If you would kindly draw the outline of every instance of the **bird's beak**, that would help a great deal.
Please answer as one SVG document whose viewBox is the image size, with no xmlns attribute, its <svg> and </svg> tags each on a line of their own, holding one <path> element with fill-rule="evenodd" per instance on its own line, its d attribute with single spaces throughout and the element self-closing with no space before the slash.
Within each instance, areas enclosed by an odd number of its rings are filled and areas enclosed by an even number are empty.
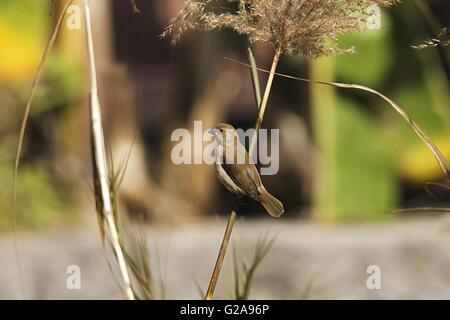
<svg viewBox="0 0 450 320">
<path fill-rule="evenodd" d="M 210 134 L 214 136 L 216 135 L 217 128 L 216 130 L 216 128 L 212 128 L 207 132 Z"/>
</svg>

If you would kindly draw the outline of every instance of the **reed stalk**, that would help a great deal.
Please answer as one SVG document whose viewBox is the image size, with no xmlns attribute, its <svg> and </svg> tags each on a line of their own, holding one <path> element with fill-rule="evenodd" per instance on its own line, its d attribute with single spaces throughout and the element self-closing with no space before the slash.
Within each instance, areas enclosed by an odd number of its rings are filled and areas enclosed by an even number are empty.
<svg viewBox="0 0 450 320">
<path fill-rule="evenodd" d="M 124 284 L 124 294 L 127 299 L 134 300 L 135 296 L 131 286 L 131 282 L 124 252 L 119 237 L 119 229 L 115 221 L 108 177 L 108 172 L 103 132 L 101 116 L 101 110 L 98 95 L 97 82 L 91 25 L 90 9 L 88 0 L 84 0 L 84 9 L 86 38 L 88 51 L 90 76 L 90 113 L 91 135 L 91 147 L 93 167 L 94 185 L 94 189 L 96 200 L 96 205 L 102 238 L 103 246 L 105 245 L 104 241 L 105 229 L 108 233 L 108 237 L 114 250 Z"/>
<path fill-rule="evenodd" d="M 253 88 L 256 105 L 258 110 L 261 104 L 261 92 L 260 88 L 259 77 L 256 62 L 256 60 L 253 53 L 251 41 L 247 37 L 245 41 L 247 55 L 250 66 L 251 64 L 251 68 L 250 70 Z M 240 10 L 246 10 L 245 4 L 244 0 L 240 0 L 239 6 Z"/>
<path fill-rule="evenodd" d="M 260 106 L 258 115 L 255 127 L 255 132 L 252 139 L 249 150 L 249 155 L 251 159 L 258 139 L 258 133 L 263 121 L 264 116 L 267 105 L 268 100 L 276 70 L 281 54 L 281 48 L 278 48 L 275 53 L 269 75 L 266 85 L 262 101 Z"/>
<path fill-rule="evenodd" d="M 236 217 L 236 212 L 237 211 L 233 210 L 230 215 L 226 229 L 224 235 L 219 253 L 216 262 L 211 278 L 210 283 L 204 300 L 211 300 L 218 280 L 219 275 L 227 249 Z"/>
</svg>

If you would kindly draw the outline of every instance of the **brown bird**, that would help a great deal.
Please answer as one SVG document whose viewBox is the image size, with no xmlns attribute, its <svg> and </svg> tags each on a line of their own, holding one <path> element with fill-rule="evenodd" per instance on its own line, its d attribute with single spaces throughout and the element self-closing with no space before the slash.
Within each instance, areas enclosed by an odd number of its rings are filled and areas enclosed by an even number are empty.
<svg viewBox="0 0 450 320">
<path fill-rule="evenodd" d="M 223 184 L 228 191 L 240 197 L 245 195 L 261 203 L 270 215 L 274 217 L 279 217 L 283 214 L 284 210 L 282 203 L 268 192 L 263 185 L 259 173 L 254 164 L 250 159 L 245 147 L 240 143 L 238 135 L 233 126 L 225 123 L 220 123 L 208 131 L 213 135 L 216 142 L 215 152 L 216 162 L 215 160 L 216 171 L 219 181 Z"/>
</svg>

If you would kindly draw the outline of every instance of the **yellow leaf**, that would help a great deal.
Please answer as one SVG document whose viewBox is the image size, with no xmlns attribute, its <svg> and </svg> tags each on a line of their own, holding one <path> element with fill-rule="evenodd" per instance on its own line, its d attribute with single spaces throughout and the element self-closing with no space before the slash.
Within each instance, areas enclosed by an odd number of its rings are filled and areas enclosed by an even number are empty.
<svg viewBox="0 0 450 320">
<path fill-rule="evenodd" d="M 429 180 L 435 180 L 442 177 L 443 173 L 430 150 L 421 142 L 410 147 L 408 151 L 401 156 L 399 163 L 399 169 L 402 176 L 416 183 L 422 183 Z M 432 137 L 432 139 L 443 155 L 448 159 L 450 158 L 450 131 L 446 130 L 439 135 Z"/>
<path fill-rule="evenodd" d="M 42 49 L 34 45 L 31 44 L 27 41 L 11 27 L 0 21 L 0 81 L 15 84 L 19 83 L 33 76 L 38 66 Z"/>
</svg>

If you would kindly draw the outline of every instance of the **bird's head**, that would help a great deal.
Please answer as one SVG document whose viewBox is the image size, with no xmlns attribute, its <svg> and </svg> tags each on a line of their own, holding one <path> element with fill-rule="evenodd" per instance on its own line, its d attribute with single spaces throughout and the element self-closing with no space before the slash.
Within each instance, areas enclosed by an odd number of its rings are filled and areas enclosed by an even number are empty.
<svg viewBox="0 0 450 320">
<path fill-rule="evenodd" d="M 231 139 L 235 136 L 236 132 L 233 126 L 229 124 L 225 123 L 219 123 L 219 124 L 210 129 L 208 132 L 209 133 L 213 135 L 216 141 L 219 145 L 223 145 L 224 139 L 226 141 Z"/>
</svg>

